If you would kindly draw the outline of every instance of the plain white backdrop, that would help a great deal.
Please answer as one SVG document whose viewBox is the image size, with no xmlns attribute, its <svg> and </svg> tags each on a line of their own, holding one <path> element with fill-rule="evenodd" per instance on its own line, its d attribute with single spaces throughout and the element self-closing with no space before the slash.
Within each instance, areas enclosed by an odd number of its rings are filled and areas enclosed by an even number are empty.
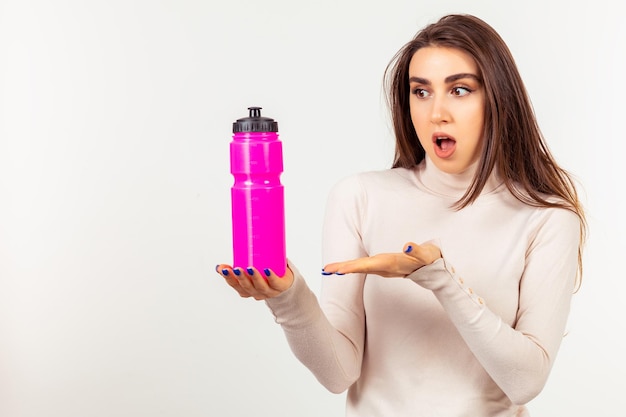
<svg viewBox="0 0 626 417">
<path fill-rule="evenodd" d="M 473 13 L 490 23 L 510 45 L 531 96 L 543 132 L 558 161 L 579 179 L 590 225 L 582 289 L 574 297 L 568 330 L 547 387 L 529 406 L 533 416 L 604 416 L 620 414 L 626 370 L 624 331 L 625 180 L 623 75 L 625 71 L 626 34 L 617 2 L 606 0 L 572 3 L 568 1 L 384 1 L 126 0 L 0 0 L 0 417 L 216 416 L 343 416 L 344 395 L 329 394 L 293 356 L 265 304 L 240 298 L 214 272 L 215 264 L 231 261 L 228 147 L 233 120 L 246 115 L 247 106 L 262 105 L 264 114 L 278 120 L 284 146 L 288 252 L 316 293 L 319 289 L 321 221 L 329 187 L 348 173 L 389 168 L 393 154 L 393 140 L 381 91 L 383 71 L 391 57 L 419 28 L 450 12 Z"/>
</svg>

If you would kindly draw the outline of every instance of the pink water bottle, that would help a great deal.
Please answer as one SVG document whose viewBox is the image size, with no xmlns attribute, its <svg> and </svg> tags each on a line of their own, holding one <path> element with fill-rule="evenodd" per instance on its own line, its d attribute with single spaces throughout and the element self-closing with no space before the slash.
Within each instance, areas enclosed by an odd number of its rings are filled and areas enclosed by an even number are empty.
<svg viewBox="0 0 626 417">
<path fill-rule="evenodd" d="M 261 107 L 249 107 L 249 117 L 242 118 L 233 123 L 233 139 L 230 145 L 230 154 L 231 172 L 234 177 L 234 183 L 231 189 L 232 211 L 233 252 L 234 258 L 233 266 L 245 268 L 252 266 L 263 273 L 265 269 L 269 269 L 279 276 L 283 276 L 286 269 L 286 255 L 284 189 L 280 179 L 283 169 L 282 144 L 278 137 L 278 126 L 276 121 L 270 118 L 261 116 Z"/>
</svg>

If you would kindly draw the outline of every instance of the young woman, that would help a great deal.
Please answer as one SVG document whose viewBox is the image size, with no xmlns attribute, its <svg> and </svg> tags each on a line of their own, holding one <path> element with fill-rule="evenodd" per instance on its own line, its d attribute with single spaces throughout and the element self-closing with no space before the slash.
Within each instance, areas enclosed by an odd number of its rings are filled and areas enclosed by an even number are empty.
<svg viewBox="0 0 626 417">
<path fill-rule="evenodd" d="M 293 264 L 281 279 L 272 272 L 218 265 L 217 270 L 241 296 L 265 300 L 283 329 L 294 353 L 332 393 L 347 390 L 347 416 L 527 416 L 525 405 L 543 389 L 563 337 L 572 295 L 579 283 L 585 219 L 572 179 L 552 158 L 538 127 L 525 88 L 506 44 L 488 24 L 470 15 L 448 15 L 420 31 L 393 59 L 386 73 L 388 95 L 397 143 L 393 169 L 357 174 L 339 182 L 330 193 L 324 229 L 324 278 L 320 303 Z"/>
</svg>

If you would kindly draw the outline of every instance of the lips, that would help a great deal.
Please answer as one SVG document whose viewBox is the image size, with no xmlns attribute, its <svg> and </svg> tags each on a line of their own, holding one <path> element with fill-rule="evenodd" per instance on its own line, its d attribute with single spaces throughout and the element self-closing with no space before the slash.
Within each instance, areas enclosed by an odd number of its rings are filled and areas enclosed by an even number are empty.
<svg viewBox="0 0 626 417">
<path fill-rule="evenodd" d="M 437 156 L 444 159 L 450 157 L 454 153 L 456 146 L 456 140 L 452 136 L 442 132 L 437 132 L 432 135 L 432 139 L 434 147 L 434 151 Z"/>
</svg>

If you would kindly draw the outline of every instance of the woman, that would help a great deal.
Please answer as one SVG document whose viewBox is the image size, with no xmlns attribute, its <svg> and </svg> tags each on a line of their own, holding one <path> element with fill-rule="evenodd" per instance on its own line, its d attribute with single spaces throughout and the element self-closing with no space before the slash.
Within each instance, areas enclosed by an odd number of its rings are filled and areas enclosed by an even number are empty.
<svg viewBox="0 0 626 417">
<path fill-rule="evenodd" d="M 528 416 L 525 405 L 543 389 L 563 337 L 572 295 L 580 280 L 582 244 L 587 224 L 572 179 L 554 160 L 544 143 L 522 81 L 509 50 L 496 32 L 482 20 L 469 15 L 449 15 L 423 29 L 397 53 L 386 72 L 387 88 L 397 143 L 393 169 L 357 174 L 339 182 L 330 194 L 324 228 L 324 278 L 320 303 L 293 264 L 282 279 L 272 272 L 218 265 L 217 270 L 241 296 L 264 299 L 283 328 L 293 352 L 332 393 L 347 390 L 347 416 Z"/>
</svg>

